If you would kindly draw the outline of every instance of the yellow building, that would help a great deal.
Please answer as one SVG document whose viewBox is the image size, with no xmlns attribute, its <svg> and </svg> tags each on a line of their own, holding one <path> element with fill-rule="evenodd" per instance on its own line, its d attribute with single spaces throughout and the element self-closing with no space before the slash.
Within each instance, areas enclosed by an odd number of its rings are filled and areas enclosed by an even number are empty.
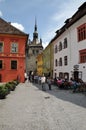
<svg viewBox="0 0 86 130">
<path fill-rule="evenodd" d="M 42 76 L 43 72 L 43 53 L 40 53 L 37 57 L 37 75 Z"/>
<path fill-rule="evenodd" d="M 50 76 L 53 77 L 53 62 L 54 58 L 53 47 L 53 42 L 51 41 L 43 51 L 43 72 L 46 76 Z"/>
</svg>

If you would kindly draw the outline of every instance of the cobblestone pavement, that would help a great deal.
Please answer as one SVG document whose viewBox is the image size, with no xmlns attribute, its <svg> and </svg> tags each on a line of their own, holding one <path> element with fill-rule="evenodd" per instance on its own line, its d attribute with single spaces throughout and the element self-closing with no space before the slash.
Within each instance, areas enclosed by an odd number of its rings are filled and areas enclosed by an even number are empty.
<svg viewBox="0 0 86 130">
<path fill-rule="evenodd" d="M 48 90 L 48 86 L 47 89 L 47 91 L 45 92 L 41 90 L 41 85 L 36 84 L 36 85 L 31 83 L 25 82 L 27 83 L 22 83 L 18 85 L 15 91 L 10 93 L 5 100 L 0 100 L 0 130 L 86 130 L 86 95 L 79 93 L 73 93 L 69 90 L 60 90 L 54 87 L 53 85 L 52 90 L 53 91 Z"/>
</svg>

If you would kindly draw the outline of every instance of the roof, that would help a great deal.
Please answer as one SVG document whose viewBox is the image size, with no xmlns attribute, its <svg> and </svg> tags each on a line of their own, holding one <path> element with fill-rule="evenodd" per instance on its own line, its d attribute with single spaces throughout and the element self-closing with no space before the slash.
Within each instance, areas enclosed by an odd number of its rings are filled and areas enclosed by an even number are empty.
<svg viewBox="0 0 86 130">
<path fill-rule="evenodd" d="M 86 2 L 84 2 L 78 9 L 78 11 L 70 18 L 69 18 L 65 21 L 65 25 L 63 27 L 56 31 L 56 35 L 54 37 L 50 42 L 52 42 L 58 38 L 63 32 L 66 32 L 64 31 L 76 22 L 81 18 L 86 15 Z"/>
<path fill-rule="evenodd" d="M 16 28 L 17 27 L 12 26 L 10 22 L 7 22 L 1 18 L 0 19 L 0 34 L 9 34 L 18 35 L 22 35 L 26 36 L 27 35 L 28 37 L 28 34 L 25 33 Z"/>
</svg>

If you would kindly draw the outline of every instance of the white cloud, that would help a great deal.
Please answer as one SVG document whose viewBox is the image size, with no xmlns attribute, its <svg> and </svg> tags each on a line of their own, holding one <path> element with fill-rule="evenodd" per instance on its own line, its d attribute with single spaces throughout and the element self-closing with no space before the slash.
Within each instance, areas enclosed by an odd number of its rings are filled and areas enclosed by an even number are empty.
<svg viewBox="0 0 86 130">
<path fill-rule="evenodd" d="M 2 12 L 0 10 L 0 18 L 2 16 Z"/>
<path fill-rule="evenodd" d="M 22 31 L 24 31 L 24 28 L 22 24 L 16 23 L 12 23 L 10 24 Z"/>
</svg>

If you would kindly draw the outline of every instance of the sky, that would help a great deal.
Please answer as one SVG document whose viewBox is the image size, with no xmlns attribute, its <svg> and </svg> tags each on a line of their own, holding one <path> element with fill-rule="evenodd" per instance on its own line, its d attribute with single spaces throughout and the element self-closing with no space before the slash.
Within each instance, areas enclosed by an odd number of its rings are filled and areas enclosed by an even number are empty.
<svg viewBox="0 0 86 130">
<path fill-rule="evenodd" d="M 37 22 L 37 27 L 38 31 L 39 39 L 42 38 L 43 46 L 46 47 L 51 40 L 55 35 L 55 32 L 63 26 L 66 19 L 72 17 L 72 16 L 85 1 L 86 3 L 86 0 L 0 0 L 0 17 L 6 21 L 9 22 L 11 22 L 11 24 L 19 29 L 24 32 L 28 34 L 30 39 L 33 40 L 33 36 L 35 21 L 35 17 Z"/>
</svg>

